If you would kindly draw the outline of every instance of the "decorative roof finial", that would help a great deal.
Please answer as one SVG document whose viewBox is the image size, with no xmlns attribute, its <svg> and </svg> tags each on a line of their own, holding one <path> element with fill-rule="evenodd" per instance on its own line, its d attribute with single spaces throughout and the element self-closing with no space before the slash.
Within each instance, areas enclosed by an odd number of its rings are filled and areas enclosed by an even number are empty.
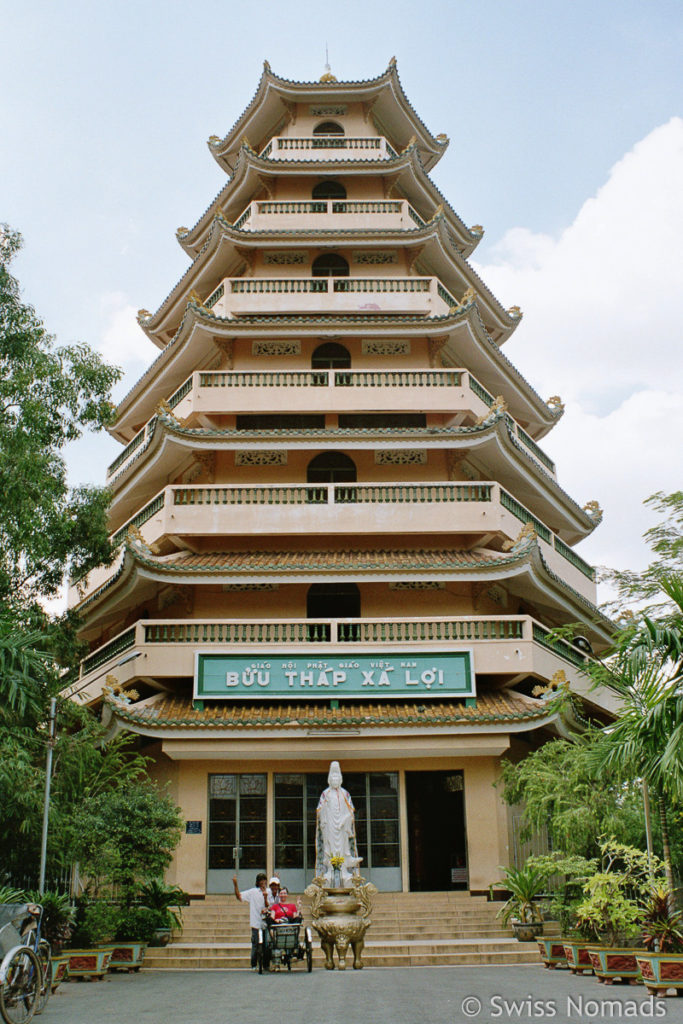
<svg viewBox="0 0 683 1024">
<path fill-rule="evenodd" d="M 329 62 L 328 46 L 326 42 L 326 56 L 325 67 L 324 72 L 320 79 L 320 83 L 332 83 L 337 81 L 336 77 L 331 73 L 331 68 Z"/>
</svg>

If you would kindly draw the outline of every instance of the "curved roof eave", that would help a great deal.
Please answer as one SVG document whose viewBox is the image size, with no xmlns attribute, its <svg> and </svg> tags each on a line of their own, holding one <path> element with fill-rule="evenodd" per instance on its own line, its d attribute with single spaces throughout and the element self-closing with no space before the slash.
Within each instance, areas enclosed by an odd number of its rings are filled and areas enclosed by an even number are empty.
<svg viewBox="0 0 683 1024">
<path fill-rule="evenodd" d="M 103 720 L 111 735 L 120 730 L 162 738 L 202 739 L 210 732 L 212 738 L 233 738 L 246 730 L 253 739 L 261 732 L 270 739 L 275 728 L 280 739 L 298 735 L 312 727 L 338 730 L 346 726 L 361 727 L 365 733 L 409 736 L 415 733 L 447 733 L 457 735 L 526 731 L 549 726 L 556 722 L 558 713 L 555 707 L 507 690 L 505 695 L 480 694 L 475 707 L 465 705 L 464 701 L 428 702 L 427 707 L 401 702 L 381 703 L 356 701 L 345 703 L 338 709 L 330 710 L 323 704 L 253 704 L 246 710 L 229 702 L 223 704 L 221 712 L 195 709 L 190 700 L 163 695 L 134 704 L 109 692 L 103 695 Z"/>
<path fill-rule="evenodd" d="M 386 70 L 377 78 L 358 81 L 305 82 L 283 78 L 273 73 L 268 62 L 264 61 L 263 71 L 253 98 L 233 126 L 222 139 L 212 138 L 208 143 L 211 154 L 225 171 L 232 172 L 242 138 L 255 133 L 255 141 L 265 139 L 287 112 L 286 104 L 305 100 L 325 102 L 335 101 L 372 102 L 374 106 L 385 97 L 389 101 L 386 116 L 398 116 L 397 136 L 392 139 L 401 146 L 415 133 L 423 152 L 425 165 L 433 166 L 448 146 L 448 138 L 433 136 L 408 100 L 399 78 L 395 59 L 392 58 Z"/>
<path fill-rule="evenodd" d="M 439 205 L 443 207 L 445 218 L 465 256 L 470 256 L 483 236 L 482 232 L 468 228 L 425 171 L 414 143 L 396 157 L 387 160 L 321 161 L 281 161 L 262 158 L 243 141 L 240 148 L 233 175 L 207 207 L 193 227 L 177 234 L 178 241 L 189 256 L 194 257 L 205 243 L 207 234 L 217 211 L 229 206 L 242 189 L 245 194 L 233 216 L 237 218 L 257 190 L 261 176 L 272 177 L 276 176 L 305 175 L 316 177 L 333 174 L 365 174 L 373 172 L 386 176 L 395 176 L 403 191 L 414 189 L 415 194 L 420 193 L 427 221 Z M 406 173 L 409 180 L 405 184 L 399 179 Z M 424 205 L 432 207 L 427 212 Z"/>
<path fill-rule="evenodd" d="M 457 312 L 438 317 L 391 315 L 386 316 L 345 314 L 338 316 L 280 316 L 269 314 L 259 317 L 221 318 L 190 300 L 175 335 L 119 403 L 117 409 L 117 423 L 128 413 L 153 380 L 166 370 L 184 349 L 195 330 L 204 330 L 211 345 L 213 336 L 224 330 L 233 338 L 263 330 L 265 325 L 276 329 L 281 336 L 300 335 L 308 328 L 318 334 L 322 324 L 326 330 L 334 327 L 335 333 L 356 332 L 360 324 L 369 337 L 377 328 L 385 332 L 388 326 L 393 332 L 418 331 L 426 336 L 448 335 L 444 350 L 448 351 L 452 330 L 464 324 L 468 326 L 473 345 L 461 364 L 469 368 L 473 353 L 482 358 L 485 373 L 492 372 L 509 386 L 516 388 L 526 410 L 520 418 L 534 424 L 531 428 L 535 437 L 543 437 L 554 425 L 560 414 L 549 407 L 490 337 L 474 303 L 469 304 Z M 152 394 L 150 408 L 137 417 L 142 421 L 147 420 L 162 397 L 167 397 L 185 379 L 181 376 L 167 394 Z M 458 352 L 453 348 L 450 357 L 457 361 L 451 365 L 457 365 Z M 198 352 L 194 354 L 193 369 L 197 369 Z M 109 431 L 117 436 L 115 423 Z M 481 376 L 481 369 L 474 372 Z"/>
<path fill-rule="evenodd" d="M 366 566 L 360 561 L 357 567 L 344 566 L 340 571 L 323 564 L 317 571 L 312 566 L 313 552 L 300 553 L 302 560 L 301 566 L 297 572 L 290 562 L 278 569 L 276 565 L 249 567 L 249 553 L 232 553 L 233 565 L 199 565 L 184 567 L 166 556 L 158 559 L 141 540 L 124 539 L 124 554 L 118 568 L 107 581 L 73 608 L 79 615 L 96 608 L 101 616 L 112 610 L 112 600 L 116 606 L 132 591 L 138 579 L 161 583 L 174 582 L 191 586 L 216 583 L 241 582 L 311 583 L 322 578 L 358 582 L 365 579 L 387 582 L 408 577 L 435 580 L 457 580 L 461 582 L 500 581 L 526 576 L 536 591 L 544 595 L 556 609 L 592 628 L 602 640 L 608 641 L 613 631 L 612 623 L 599 609 L 553 572 L 546 563 L 535 534 L 515 543 L 508 553 L 487 552 L 488 557 L 476 564 L 469 560 L 460 567 L 445 563 L 441 566 L 425 562 L 424 555 L 412 566 Z M 234 563 L 240 556 L 247 566 L 242 568 Z M 420 556 L 421 549 L 416 551 L 414 557 Z"/>
<path fill-rule="evenodd" d="M 479 427 L 421 428 L 408 432 L 408 439 L 397 436 L 396 430 L 386 428 L 386 437 L 372 431 L 372 437 L 362 437 L 363 441 L 377 446 L 429 443 L 454 450 L 476 450 L 483 446 L 495 445 L 502 455 L 516 466 L 522 480 L 535 490 L 537 501 L 552 493 L 554 510 L 565 517 L 568 530 L 576 531 L 583 539 L 594 530 L 597 524 L 542 466 L 528 453 L 511 433 L 503 414 Z M 271 430 L 263 439 L 251 439 L 242 431 L 183 427 L 173 417 L 160 413 L 149 436 L 122 470 L 107 483 L 113 494 L 112 509 L 116 506 L 130 488 L 135 486 L 134 480 L 140 471 L 148 472 L 151 460 L 162 456 L 169 444 L 189 450 L 203 446 L 233 450 L 249 444 L 289 447 L 294 443 L 314 445 L 322 441 L 337 445 L 347 437 L 353 442 L 354 430 L 327 431 L 294 437 L 291 431 L 275 436 Z"/>
<path fill-rule="evenodd" d="M 204 277 L 208 275 L 210 266 L 227 242 L 234 247 L 259 249 L 265 241 L 272 245 L 279 243 L 285 245 L 295 240 L 301 245 L 305 240 L 312 244 L 328 239 L 343 243 L 347 240 L 358 245 L 365 240 L 371 245 L 380 242 L 385 245 L 428 245 L 432 240 L 438 247 L 442 268 L 454 270 L 465 280 L 458 282 L 458 287 L 473 286 L 490 319 L 501 334 L 496 340 L 499 345 L 506 340 L 521 320 L 521 316 L 511 314 L 504 307 L 455 246 L 442 211 L 421 227 L 408 230 L 404 229 L 299 230 L 243 231 L 234 228 L 221 212 L 216 212 L 205 241 L 184 274 L 152 315 L 137 318 L 142 329 L 159 348 L 168 343 L 157 337 L 159 331 L 169 330 L 169 320 L 179 317 L 177 305 L 187 298 L 190 288 L 201 288 Z M 216 272 L 205 290 L 211 291 L 227 274 L 221 270 Z M 442 283 L 448 287 L 449 280 L 444 276 Z"/>
</svg>

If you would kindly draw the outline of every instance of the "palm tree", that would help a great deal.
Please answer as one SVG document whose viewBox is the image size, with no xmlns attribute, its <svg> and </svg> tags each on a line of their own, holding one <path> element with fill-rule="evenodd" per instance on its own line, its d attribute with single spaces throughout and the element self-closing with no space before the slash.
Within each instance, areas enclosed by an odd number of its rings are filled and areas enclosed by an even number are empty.
<svg viewBox="0 0 683 1024">
<path fill-rule="evenodd" d="M 655 796 L 659 813 L 666 877 L 670 892 L 674 891 L 674 884 L 668 824 L 669 802 L 683 802 L 683 580 L 679 577 L 662 578 L 662 589 L 672 603 L 672 612 L 659 620 L 644 615 L 616 636 L 614 654 L 608 661 L 587 663 L 586 670 L 596 685 L 609 685 L 621 697 L 621 711 L 616 721 L 605 729 L 596 751 L 597 766 L 614 769 L 625 778 L 640 778 Z"/>
<path fill-rule="evenodd" d="M 52 681 L 54 669 L 54 657 L 46 651 L 46 638 L 44 633 L 36 629 L 23 629 L 10 618 L 0 617 L 0 697 L 3 716 L 34 717 L 41 715 L 48 695 L 48 680 Z"/>
</svg>

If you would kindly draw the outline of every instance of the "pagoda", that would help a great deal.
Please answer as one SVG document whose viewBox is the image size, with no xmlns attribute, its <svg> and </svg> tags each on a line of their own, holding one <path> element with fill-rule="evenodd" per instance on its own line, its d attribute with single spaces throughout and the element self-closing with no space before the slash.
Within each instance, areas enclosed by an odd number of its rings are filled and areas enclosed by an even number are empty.
<svg viewBox="0 0 683 1024">
<path fill-rule="evenodd" d="M 281 874 L 292 891 L 301 891 L 313 876 L 315 808 L 331 759 L 340 761 L 355 807 L 363 875 L 383 890 L 461 889 L 481 894 L 519 854 L 516 820 L 495 787 L 502 757 L 516 759 L 576 725 L 548 696 L 568 686 L 588 717 L 604 718 L 611 706 L 609 695 L 589 691 L 580 670 L 589 651 L 606 645 L 611 625 L 597 610 L 594 571 L 573 549 L 600 521 L 596 502 L 582 506 L 562 488 L 541 442 L 563 413 L 560 398 L 543 399 L 502 351 L 523 317 L 518 307 L 505 308 L 467 262 L 484 232 L 464 223 L 428 175 L 449 145 L 446 135 L 433 136 L 410 105 L 393 60 L 381 76 L 341 83 L 329 72 L 314 84 L 279 78 L 266 63 L 254 98 L 225 137 L 211 136 L 208 149 L 227 177 L 224 186 L 195 224 L 176 233 L 191 265 L 155 311 L 140 310 L 137 322 L 160 353 L 121 402 L 111 432 L 124 446 L 107 471 L 115 561 L 72 583 L 70 597 L 90 649 L 71 688 L 74 698 L 100 709 L 112 735 L 126 729 L 153 760 L 152 776 L 168 783 L 187 823 L 169 878 L 193 894 L 231 892 L 234 871 L 244 887 L 258 870 Z M 581 637 L 569 643 L 552 631 L 579 622 Z"/>
</svg>

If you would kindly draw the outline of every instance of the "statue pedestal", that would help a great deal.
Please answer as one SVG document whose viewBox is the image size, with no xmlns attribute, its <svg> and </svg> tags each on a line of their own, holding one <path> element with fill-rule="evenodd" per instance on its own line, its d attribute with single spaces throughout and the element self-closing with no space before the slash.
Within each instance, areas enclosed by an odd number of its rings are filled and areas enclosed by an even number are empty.
<svg viewBox="0 0 683 1024">
<path fill-rule="evenodd" d="M 351 887 L 335 888 L 327 886 L 322 878 L 317 878 L 305 889 L 305 895 L 311 899 L 311 910 L 314 927 L 318 933 L 326 960 L 325 967 L 329 970 L 335 969 L 334 952 L 336 948 L 339 970 L 345 970 L 347 953 L 350 945 L 353 952 L 353 969 L 362 969 L 362 952 L 365 934 L 371 923 L 370 917 L 372 898 L 377 892 L 376 887 L 357 876 Z"/>
</svg>

